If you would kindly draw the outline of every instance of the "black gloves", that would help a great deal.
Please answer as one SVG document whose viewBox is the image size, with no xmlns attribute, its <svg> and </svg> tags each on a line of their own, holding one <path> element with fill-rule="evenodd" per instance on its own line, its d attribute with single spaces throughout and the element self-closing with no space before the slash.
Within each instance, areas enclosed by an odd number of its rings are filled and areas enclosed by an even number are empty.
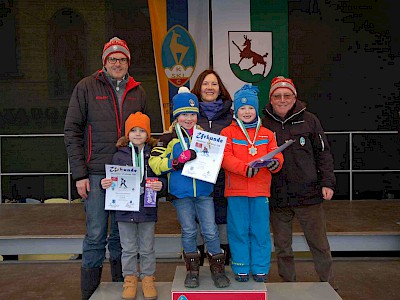
<svg viewBox="0 0 400 300">
<path fill-rule="evenodd" d="M 270 170 L 268 171 L 273 171 L 277 169 L 280 165 L 279 161 L 277 159 L 273 159 L 265 166 Z"/>
<path fill-rule="evenodd" d="M 258 168 L 254 168 L 248 167 L 246 172 L 246 176 L 249 178 L 251 178 L 255 176 L 258 172 L 259 170 Z"/>
</svg>

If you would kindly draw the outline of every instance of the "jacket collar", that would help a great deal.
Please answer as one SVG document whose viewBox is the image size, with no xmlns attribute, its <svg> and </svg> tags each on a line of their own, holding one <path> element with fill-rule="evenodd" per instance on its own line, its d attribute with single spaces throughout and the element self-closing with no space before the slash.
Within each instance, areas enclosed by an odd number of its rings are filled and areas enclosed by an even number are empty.
<svg viewBox="0 0 400 300">
<path fill-rule="evenodd" d="M 129 90 L 138 86 L 142 83 L 134 80 L 133 77 L 127 74 L 128 77 L 127 78 L 126 90 Z M 101 82 L 106 83 L 107 82 L 106 75 L 103 69 L 97 71 L 92 75 L 94 76 L 96 80 L 100 80 Z"/>
</svg>

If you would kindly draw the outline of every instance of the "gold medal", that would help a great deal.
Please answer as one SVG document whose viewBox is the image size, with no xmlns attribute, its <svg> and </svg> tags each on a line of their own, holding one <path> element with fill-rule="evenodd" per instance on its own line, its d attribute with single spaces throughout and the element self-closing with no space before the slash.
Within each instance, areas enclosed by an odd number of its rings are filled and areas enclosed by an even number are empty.
<svg viewBox="0 0 400 300">
<path fill-rule="evenodd" d="M 249 148 L 249 153 L 250 155 L 255 156 L 257 153 L 257 148 L 252 145 L 253 146 Z"/>
<path fill-rule="evenodd" d="M 247 148 L 249 149 L 248 150 L 250 155 L 255 156 L 257 153 L 257 149 L 254 145 L 258 135 L 259 130 L 261 126 L 261 121 L 259 117 L 258 117 L 256 129 L 253 140 L 252 142 L 245 126 L 241 120 L 234 117 L 236 120 L 241 130 L 245 136 L 248 142 L 248 145 L 252 147 Z"/>
</svg>

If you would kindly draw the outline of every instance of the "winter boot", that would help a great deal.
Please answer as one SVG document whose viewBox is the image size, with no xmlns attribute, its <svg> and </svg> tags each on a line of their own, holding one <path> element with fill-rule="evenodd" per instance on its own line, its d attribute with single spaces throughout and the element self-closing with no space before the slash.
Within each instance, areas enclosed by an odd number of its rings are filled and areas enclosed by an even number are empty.
<svg viewBox="0 0 400 300">
<path fill-rule="evenodd" d="M 205 247 L 203 243 L 202 245 L 198 245 L 197 248 L 199 250 L 200 254 L 200 261 L 199 265 L 202 266 L 204 265 L 204 261 L 206 256 L 205 251 Z"/>
<path fill-rule="evenodd" d="M 94 268 L 83 268 L 82 266 L 81 271 L 81 286 L 82 300 L 88 300 L 95 291 L 99 285 L 100 283 L 102 271 L 102 267 Z"/>
<path fill-rule="evenodd" d="M 254 281 L 259 282 L 261 282 L 266 283 L 268 278 L 267 276 L 268 275 L 264 273 L 260 273 L 258 274 L 253 274 L 253 277 Z"/>
<path fill-rule="evenodd" d="M 154 283 L 155 279 L 155 277 L 153 276 L 145 276 L 142 280 L 142 287 L 144 298 L 144 300 L 156 300 L 157 298 L 157 290 Z"/>
<path fill-rule="evenodd" d="M 133 275 L 127 275 L 124 280 L 123 288 L 124 288 L 122 295 L 122 299 L 131 300 L 135 300 L 136 298 L 137 293 L 138 277 L 137 277 Z"/>
<path fill-rule="evenodd" d="M 208 261 L 209 259 L 211 273 L 214 284 L 217 288 L 222 288 L 227 287 L 230 285 L 230 281 L 228 277 L 226 276 L 225 271 L 225 253 L 215 254 L 216 255 L 211 255 L 207 252 Z"/>
<path fill-rule="evenodd" d="M 122 273 L 122 269 L 121 260 L 120 258 L 115 260 L 110 259 L 110 268 L 111 272 L 112 282 L 124 282 L 124 279 Z"/>
<path fill-rule="evenodd" d="M 199 266 L 200 260 L 199 253 L 195 252 L 197 253 L 184 253 L 184 257 L 186 265 L 187 273 L 184 283 L 184 286 L 188 288 L 197 288 L 199 285 L 199 270 L 200 264 Z"/>
<path fill-rule="evenodd" d="M 245 273 L 237 273 L 239 274 L 235 274 L 235 280 L 239 282 L 248 282 L 249 280 L 249 274 Z"/>
<path fill-rule="evenodd" d="M 228 266 L 230 262 L 231 256 L 231 254 L 229 244 L 221 244 L 220 246 L 224 251 L 226 256 L 224 264 L 226 265 L 224 266 Z"/>
</svg>

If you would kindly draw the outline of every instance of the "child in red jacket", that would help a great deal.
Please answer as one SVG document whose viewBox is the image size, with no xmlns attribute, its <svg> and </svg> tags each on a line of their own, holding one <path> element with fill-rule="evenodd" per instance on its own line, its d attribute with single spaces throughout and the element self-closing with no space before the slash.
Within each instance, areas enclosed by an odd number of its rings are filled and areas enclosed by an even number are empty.
<svg viewBox="0 0 400 300">
<path fill-rule="evenodd" d="M 257 168 L 252 167 L 248 164 L 277 148 L 277 144 L 273 132 L 261 125 L 261 121 L 258 115 L 258 87 L 246 84 L 234 94 L 234 121 L 227 127 L 221 131 L 221 135 L 227 136 L 227 140 L 222 165 L 226 172 L 225 195 L 228 199 L 228 213 L 227 224 L 228 238 L 231 249 L 231 266 L 237 281 L 242 282 L 248 281 L 250 272 L 256 282 L 266 282 L 270 267 L 271 245 L 269 222 L 269 202 L 271 178 L 271 172 L 277 172 L 281 169 L 283 162 L 283 153 L 278 153 L 270 160 L 266 161 Z"/>
</svg>

